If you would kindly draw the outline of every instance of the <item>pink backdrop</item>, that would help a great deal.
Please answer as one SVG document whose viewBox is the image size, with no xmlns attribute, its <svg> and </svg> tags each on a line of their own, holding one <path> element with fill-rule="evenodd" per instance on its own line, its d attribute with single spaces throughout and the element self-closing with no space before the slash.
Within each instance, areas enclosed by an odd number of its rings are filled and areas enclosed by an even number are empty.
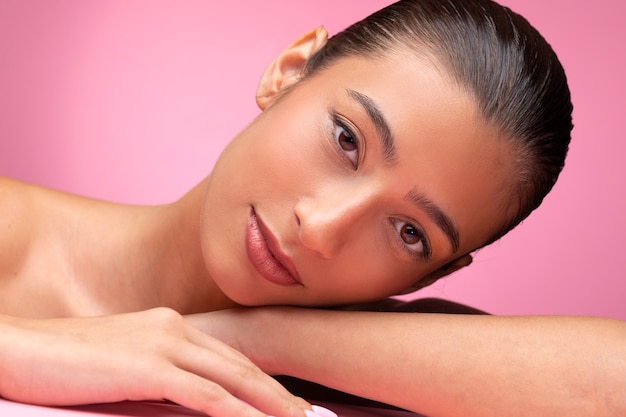
<svg viewBox="0 0 626 417">
<path fill-rule="evenodd" d="M 130 203 L 159 203 L 174 200 L 207 174 L 223 145 L 257 113 L 253 96 L 257 78 L 271 57 L 305 30 L 323 23 L 332 33 L 388 1 L 344 1 L 286 2 L 277 0 L 226 2 L 196 1 L 44 1 L 0 0 L 0 174 L 91 196 Z M 622 22 L 626 8 L 621 0 L 578 1 L 564 0 L 535 1 L 508 0 L 502 2 L 523 14 L 543 32 L 559 54 L 568 73 L 575 104 L 575 130 L 569 160 L 559 183 L 539 211 L 506 238 L 478 254 L 474 266 L 424 291 L 424 295 L 443 297 L 465 302 L 498 314 L 583 314 L 626 318 L 625 292 L 626 181 L 626 99 L 625 30 Z"/>
</svg>

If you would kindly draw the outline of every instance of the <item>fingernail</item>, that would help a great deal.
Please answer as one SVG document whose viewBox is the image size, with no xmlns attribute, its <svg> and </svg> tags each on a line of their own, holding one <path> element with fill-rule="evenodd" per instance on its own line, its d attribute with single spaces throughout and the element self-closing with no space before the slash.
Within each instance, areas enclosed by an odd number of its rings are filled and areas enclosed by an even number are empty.
<svg viewBox="0 0 626 417">
<path fill-rule="evenodd" d="M 320 417 L 338 417 L 337 414 L 330 410 L 326 408 L 320 406 L 314 405 L 312 405 L 312 408 L 315 413 Z"/>
</svg>

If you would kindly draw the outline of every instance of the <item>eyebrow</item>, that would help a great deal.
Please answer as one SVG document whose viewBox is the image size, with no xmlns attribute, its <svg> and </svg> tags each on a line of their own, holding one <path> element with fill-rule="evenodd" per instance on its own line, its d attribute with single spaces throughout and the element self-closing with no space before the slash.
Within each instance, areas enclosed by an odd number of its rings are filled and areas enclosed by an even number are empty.
<svg viewBox="0 0 626 417">
<path fill-rule="evenodd" d="M 366 95 L 348 88 L 347 93 L 363 107 L 374 125 L 381 143 L 383 159 L 387 165 L 393 165 L 397 159 L 397 155 L 394 143 L 394 139 L 388 124 L 382 112 L 371 98 Z"/>
<path fill-rule="evenodd" d="M 385 163 L 392 165 L 397 161 L 397 154 L 392 133 L 386 120 L 383 113 L 372 99 L 366 95 L 351 89 L 347 89 L 347 93 L 363 107 L 377 130 L 378 136 L 381 143 L 382 153 Z M 436 204 L 429 198 L 413 189 L 404 198 L 411 202 L 419 208 L 426 212 L 436 225 L 441 229 L 448 239 L 452 248 L 453 253 L 458 251 L 460 243 L 459 232 L 451 218 Z"/>
<path fill-rule="evenodd" d="M 434 222 L 444 233 L 448 239 L 452 248 L 452 252 L 454 253 L 458 251 L 460 242 L 459 234 L 458 230 L 449 216 L 447 216 L 443 210 L 427 197 L 413 189 L 405 196 L 405 199 L 413 203 L 423 210 L 427 212 L 429 216 Z"/>
</svg>

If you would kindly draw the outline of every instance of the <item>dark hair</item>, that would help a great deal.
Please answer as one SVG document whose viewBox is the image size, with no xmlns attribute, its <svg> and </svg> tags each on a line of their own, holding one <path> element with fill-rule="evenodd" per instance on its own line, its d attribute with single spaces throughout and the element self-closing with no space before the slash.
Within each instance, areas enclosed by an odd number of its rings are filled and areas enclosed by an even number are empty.
<svg viewBox="0 0 626 417">
<path fill-rule="evenodd" d="M 408 0 L 395 3 L 371 15 L 332 37 L 325 46 L 307 61 L 303 74 L 305 78 L 327 67 L 341 57 L 357 55 L 366 56 L 381 56 L 399 46 L 412 48 L 421 53 L 426 52 L 435 57 L 454 78 L 476 98 L 481 112 L 486 121 L 495 125 L 512 142 L 516 156 L 517 181 L 511 202 L 517 204 L 507 208 L 513 212 L 505 224 L 500 225 L 486 245 L 498 239 L 521 222 L 539 205 L 555 183 L 563 167 L 569 144 L 572 127 L 572 106 L 565 73 L 554 51 L 541 35 L 521 16 L 504 7 L 489 0 Z"/>
</svg>

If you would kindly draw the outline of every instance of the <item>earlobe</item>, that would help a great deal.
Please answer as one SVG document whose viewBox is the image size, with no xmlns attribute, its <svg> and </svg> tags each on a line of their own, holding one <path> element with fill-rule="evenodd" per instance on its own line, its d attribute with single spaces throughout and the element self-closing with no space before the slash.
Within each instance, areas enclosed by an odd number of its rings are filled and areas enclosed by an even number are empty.
<svg viewBox="0 0 626 417">
<path fill-rule="evenodd" d="M 309 58 L 324 46 L 328 39 L 328 33 L 324 27 L 319 27 L 304 34 L 288 47 L 281 52 L 267 67 L 262 76 L 257 89 L 256 98 L 257 104 L 261 110 L 265 110 L 284 89 L 298 80 L 304 67 L 305 62 Z"/>
</svg>

